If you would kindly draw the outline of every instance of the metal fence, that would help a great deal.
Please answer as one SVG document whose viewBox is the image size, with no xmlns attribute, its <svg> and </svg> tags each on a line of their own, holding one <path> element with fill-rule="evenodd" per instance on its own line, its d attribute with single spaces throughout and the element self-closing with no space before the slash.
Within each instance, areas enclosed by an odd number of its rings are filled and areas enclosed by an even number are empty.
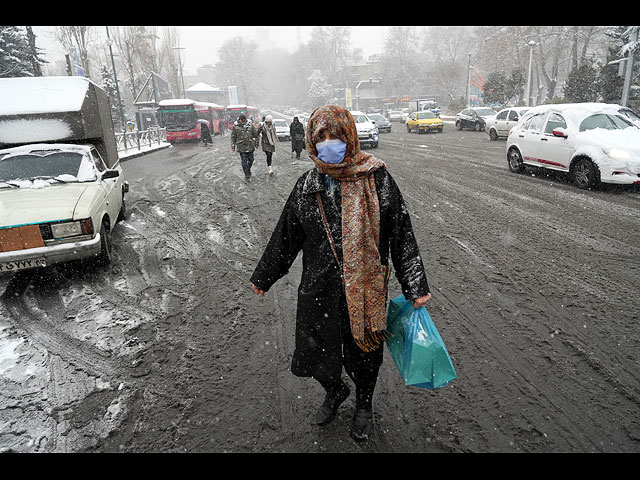
<svg viewBox="0 0 640 480">
<path fill-rule="evenodd" d="M 127 152 L 133 150 L 140 150 L 145 147 L 166 142 L 166 128 L 149 128 L 148 130 L 129 132 L 116 133 L 117 148 L 118 152 Z"/>
</svg>

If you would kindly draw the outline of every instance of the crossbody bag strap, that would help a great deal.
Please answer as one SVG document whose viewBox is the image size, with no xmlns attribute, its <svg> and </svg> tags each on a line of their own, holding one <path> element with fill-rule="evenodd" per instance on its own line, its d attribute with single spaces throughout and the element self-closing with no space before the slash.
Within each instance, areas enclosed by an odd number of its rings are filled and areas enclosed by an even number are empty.
<svg viewBox="0 0 640 480">
<path fill-rule="evenodd" d="M 339 259 L 334 241 L 331 233 L 329 227 L 322 201 L 320 192 L 316 192 L 316 197 L 319 208 L 321 215 L 324 227 L 328 237 L 332 251 L 337 262 L 341 269 L 342 270 L 342 265 Z M 344 285 L 344 278 L 343 273 L 341 270 L 340 274 L 343 285 Z"/>
</svg>

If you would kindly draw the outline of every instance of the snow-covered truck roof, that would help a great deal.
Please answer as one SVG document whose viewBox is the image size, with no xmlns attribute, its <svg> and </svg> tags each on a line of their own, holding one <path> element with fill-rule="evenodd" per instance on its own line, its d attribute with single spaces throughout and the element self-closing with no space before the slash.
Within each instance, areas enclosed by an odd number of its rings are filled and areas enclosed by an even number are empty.
<svg viewBox="0 0 640 480">
<path fill-rule="evenodd" d="M 51 142 L 55 143 L 84 142 L 95 144 L 109 167 L 113 167 L 118 161 L 117 149 L 108 97 L 105 91 L 88 79 L 81 77 L 16 77 L 12 78 L 0 78 L 0 148 L 4 148 L 33 143 Z"/>
</svg>

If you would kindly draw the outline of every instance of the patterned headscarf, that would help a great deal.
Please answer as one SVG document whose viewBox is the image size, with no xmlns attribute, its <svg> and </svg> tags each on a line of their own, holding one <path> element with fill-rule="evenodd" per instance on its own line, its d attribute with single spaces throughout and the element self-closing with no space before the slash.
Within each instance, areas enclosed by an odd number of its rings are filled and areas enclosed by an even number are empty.
<svg viewBox="0 0 640 480">
<path fill-rule="evenodd" d="M 335 105 L 326 105 L 315 110 L 310 117 L 306 133 L 307 150 L 318 171 L 328 175 L 341 182 L 342 200 L 342 227 L 343 273 L 352 334 L 355 342 L 365 352 L 376 348 L 387 338 L 386 327 L 386 296 L 384 275 L 378 249 L 380 229 L 380 212 L 373 172 L 386 165 L 370 154 L 361 151 L 355 122 L 350 112 L 343 107 Z M 319 134 L 324 129 L 328 130 L 332 136 L 341 140 L 347 144 L 344 162 L 337 164 L 328 164 L 320 160 L 315 145 L 319 140 Z"/>
</svg>

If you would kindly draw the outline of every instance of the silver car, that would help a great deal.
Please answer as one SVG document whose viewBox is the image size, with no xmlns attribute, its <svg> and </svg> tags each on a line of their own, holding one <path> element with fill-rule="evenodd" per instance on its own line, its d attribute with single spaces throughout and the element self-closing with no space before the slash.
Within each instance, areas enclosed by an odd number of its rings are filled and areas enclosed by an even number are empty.
<svg viewBox="0 0 640 480">
<path fill-rule="evenodd" d="M 513 128 L 529 109 L 529 107 L 510 107 L 502 110 L 495 115 L 486 119 L 486 125 L 485 130 L 488 134 L 491 140 L 496 140 L 508 137 L 509 131 Z"/>
</svg>

